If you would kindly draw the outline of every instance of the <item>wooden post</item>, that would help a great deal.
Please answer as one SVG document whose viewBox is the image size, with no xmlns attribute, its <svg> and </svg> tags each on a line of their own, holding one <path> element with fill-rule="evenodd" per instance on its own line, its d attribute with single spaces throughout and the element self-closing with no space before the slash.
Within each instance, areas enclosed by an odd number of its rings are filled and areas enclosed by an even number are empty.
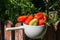
<svg viewBox="0 0 60 40">
<path fill-rule="evenodd" d="M 56 36 L 56 40 L 60 40 L 60 20 L 58 20 L 55 24 L 55 28 Z"/>
<path fill-rule="evenodd" d="M 7 20 L 5 23 L 4 28 L 4 38 L 6 40 L 13 40 L 11 39 L 12 35 L 11 37 L 11 31 L 9 31 L 5 30 L 6 28 L 10 28 L 12 25 L 11 21 Z"/>
<path fill-rule="evenodd" d="M 23 30 L 15 30 L 15 40 L 24 40 L 24 37 Z M 15 23 L 17 24 L 14 26 L 18 27 L 22 25 L 20 23 Z"/>
</svg>

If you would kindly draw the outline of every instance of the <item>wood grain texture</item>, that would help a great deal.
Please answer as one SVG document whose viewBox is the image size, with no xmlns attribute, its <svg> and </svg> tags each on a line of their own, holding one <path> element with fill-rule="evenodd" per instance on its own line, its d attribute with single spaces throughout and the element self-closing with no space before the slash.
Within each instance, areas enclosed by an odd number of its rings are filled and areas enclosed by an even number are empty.
<svg viewBox="0 0 60 40">
<path fill-rule="evenodd" d="M 12 35 L 11 37 L 11 31 L 7 31 L 5 30 L 6 28 L 10 28 L 11 26 L 11 24 L 6 24 L 8 25 L 4 25 L 4 36 L 4 40 L 11 40 Z"/>
<path fill-rule="evenodd" d="M 15 30 L 15 40 L 24 40 L 24 37 L 23 30 Z M 15 27 L 18 27 L 22 25 L 20 23 L 16 23 Z"/>
</svg>

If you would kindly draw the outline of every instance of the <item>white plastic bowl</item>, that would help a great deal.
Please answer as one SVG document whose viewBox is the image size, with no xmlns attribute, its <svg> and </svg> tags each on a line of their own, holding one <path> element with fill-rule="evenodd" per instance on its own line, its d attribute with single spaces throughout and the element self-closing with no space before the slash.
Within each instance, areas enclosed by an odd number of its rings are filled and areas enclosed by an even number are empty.
<svg viewBox="0 0 60 40">
<path fill-rule="evenodd" d="M 45 32 L 46 27 L 44 25 L 40 26 L 32 26 L 24 24 L 25 29 L 24 30 L 25 34 L 30 38 L 37 39 L 35 38 L 40 38 L 43 33 L 44 30 Z"/>
</svg>

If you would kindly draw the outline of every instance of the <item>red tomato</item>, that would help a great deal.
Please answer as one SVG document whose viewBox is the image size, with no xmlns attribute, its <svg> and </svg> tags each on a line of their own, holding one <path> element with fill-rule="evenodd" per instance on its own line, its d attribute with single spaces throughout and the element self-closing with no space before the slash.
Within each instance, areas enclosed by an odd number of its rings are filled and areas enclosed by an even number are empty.
<svg viewBox="0 0 60 40">
<path fill-rule="evenodd" d="M 33 16 L 29 16 L 25 21 L 24 23 L 26 24 L 30 24 L 29 23 L 33 18 Z"/>
<path fill-rule="evenodd" d="M 47 20 L 47 17 L 45 15 L 43 18 L 44 22 L 48 21 Z"/>
<path fill-rule="evenodd" d="M 44 24 L 43 20 L 39 20 L 38 24 L 39 26 L 44 25 Z"/>
<path fill-rule="evenodd" d="M 18 22 L 24 22 L 26 20 L 27 16 L 19 16 L 17 19 Z"/>
<path fill-rule="evenodd" d="M 39 13 L 35 14 L 34 18 L 37 18 L 38 20 L 43 18 L 44 14 L 43 16 L 43 12 L 37 12 Z"/>
</svg>

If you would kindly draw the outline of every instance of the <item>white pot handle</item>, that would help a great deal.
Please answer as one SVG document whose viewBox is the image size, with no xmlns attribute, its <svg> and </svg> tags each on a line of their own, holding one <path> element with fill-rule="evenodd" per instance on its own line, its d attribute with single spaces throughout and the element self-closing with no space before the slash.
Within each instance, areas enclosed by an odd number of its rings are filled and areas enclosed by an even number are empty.
<svg viewBox="0 0 60 40">
<path fill-rule="evenodd" d="M 22 26 L 18 27 L 6 28 L 6 30 L 16 30 L 25 29 L 23 28 L 25 27 Z"/>
</svg>

